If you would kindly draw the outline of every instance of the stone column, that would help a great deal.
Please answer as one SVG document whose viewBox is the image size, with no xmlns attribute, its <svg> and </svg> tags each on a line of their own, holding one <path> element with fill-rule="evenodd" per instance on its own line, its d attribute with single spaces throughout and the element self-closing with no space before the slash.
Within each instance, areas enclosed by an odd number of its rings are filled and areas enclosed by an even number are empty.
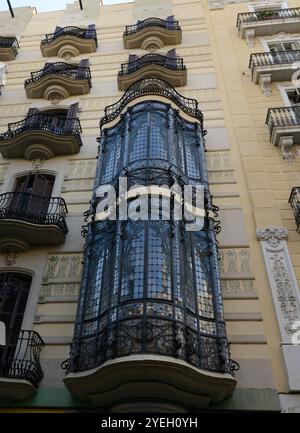
<svg viewBox="0 0 300 433">
<path fill-rule="evenodd" d="M 300 392 L 300 344 L 295 344 L 295 336 L 300 327 L 300 299 L 299 290 L 289 253 L 286 240 L 288 236 L 288 230 L 285 228 L 267 228 L 265 229 L 257 229 L 257 236 L 260 241 L 262 249 L 274 304 L 281 335 L 282 342 L 281 346 L 287 372 L 289 388 L 289 392 Z"/>
</svg>

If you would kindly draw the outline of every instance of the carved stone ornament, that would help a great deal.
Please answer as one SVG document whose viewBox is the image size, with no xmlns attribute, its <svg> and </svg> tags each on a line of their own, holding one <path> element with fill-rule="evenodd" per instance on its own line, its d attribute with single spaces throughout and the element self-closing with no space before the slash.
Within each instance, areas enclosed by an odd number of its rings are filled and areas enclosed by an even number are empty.
<svg viewBox="0 0 300 433">
<path fill-rule="evenodd" d="M 281 148 L 282 156 L 283 154 L 283 159 L 286 160 L 288 164 L 292 164 L 297 155 L 297 151 L 293 145 L 293 136 L 284 136 L 279 138 L 279 147 Z"/>
<path fill-rule="evenodd" d="M 268 228 L 266 229 L 257 229 L 257 236 L 260 241 L 266 241 L 270 246 L 275 248 L 279 246 L 281 241 L 287 239 L 288 235 L 288 230 L 285 228 Z"/>
<path fill-rule="evenodd" d="M 271 86 L 270 88 L 271 82 L 271 74 L 261 74 L 259 79 L 259 83 L 261 87 L 262 91 L 262 93 L 266 96 L 271 96 Z"/>
<path fill-rule="evenodd" d="M 12 266 L 16 264 L 16 260 L 18 256 L 18 253 L 16 252 L 5 252 L 4 255 L 4 261 L 7 266 Z"/>
<path fill-rule="evenodd" d="M 246 42 L 248 47 L 254 47 L 255 30 L 256 29 L 249 29 L 245 31 L 245 36 Z"/>
<path fill-rule="evenodd" d="M 260 240 L 272 295 L 283 344 L 290 344 L 292 335 L 295 331 L 293 329 L 293 324 L 300 319 L 300 307 L 299 290 L 295 274 L 294 275 L 293 265 L 291 261 L 286 241 L 289 231 L 285 228 L 274 228 L 270 227 L 265 229 L 257 229 L 257 238 Z"/>
</svg>

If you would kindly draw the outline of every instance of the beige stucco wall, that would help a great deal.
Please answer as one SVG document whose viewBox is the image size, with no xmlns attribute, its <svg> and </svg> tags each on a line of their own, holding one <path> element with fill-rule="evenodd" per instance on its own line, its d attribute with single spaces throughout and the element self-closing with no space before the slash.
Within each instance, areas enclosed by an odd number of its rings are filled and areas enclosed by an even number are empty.
<svg viewBox="0 0 300 433">
<path fill-rule="evenodd" d="M 276 84 L 272 84 L 273 94 L 269 99 L 262 95 L 259 87 L 251 82 L 248 69 L 250 52 L 262 50 L 257 39 L 255 49 L 249 49 L 244 40 L 238 39 L 235 24 L 237 12 L 247 11 L 246 3 L 230 4 L 220 10 L 209 10 L 206 1 L 192 0 L 170 0 L 158 9 L 155 2 L 141 1 L 127 4 L 99 7 L 97 2 L 87 2 L 82 13 L 76 4 L 58 12 L 32 14 L 31 19 L 18 35 L 20 40 L 20 50 L 16 60 L 7 64 L 7 82 L 0 98 L 0 132 L 7 130 L 7 123 L 22 119 L 30 106 L 48 106 L 49 102 L 26 99 L 23 81 L 34 71 L 42 68 L 45 61 L 58 60 L 42 57 L 39 46 L 44 34 L 53 32 L 56 25 L 71 25 L 82 26 L 96 22 L 99 44 L 97 52 L 89 55 L 93 80 L 93 87 L 90 94 L 62 101 L 62 107 L 80 99 L 80 118 L 83 129 L 82 137 L 83 143 L 80 154 L 70 157 L 58 157 L 45 162 L 42 169 L 57 174 L 53 195 L 66 198 L 69 211 L 67 222 L 69 229 L 65 244 L 59 248 L 31 250 L 17 257 L 15 264 L 7 267 L 4 255 L 0 259 L 0 269 L 25 269 L 33 272 L 33 283 L 24 321 L 23 328 L 32 328 L 39 332 L 46 342 L 42 352 L 45 375 L 42 386 L 63 386 L 60 362 L 67 358 L 72 337 L 80 278 L 80 265 L 83 240 L 80 233 L 83 222 L 82 212 L 87 209 L 91 193 L 97 148 L 96 138 L 99 134 L 98 123 L 105 106 L 119 99 L 122 93 L 117 90 L 117 74 L 121 63 L 127 60 L 129 52 L 123 48 L 122 35 L 125 26 L 145 17 L 154 15 L 163 17 L 174 14 L 180 21 L 183 33 L 182 45 L 175 47 L 189 69 L 187 85 L 177 90 L 186 96 L 196 98 L 205 115 L 205 127 L 208 131 L 207 140 L 207 160 L 214 202 L 220 207 L 222 231 L 219 237 L 225 310 L 232 355 L 242 365 L 238 377 L 238 388 L 275 388 L 281 392 L 287 389 L 286 376 L 280 350 L 280 338 L 261 250 L 256 237 L 256 227 L 285 226 L 289 229 L 289 248 L 297 275 L 300 280 L 299 239 L 287 201 L 290 190 L 299 180 L 299 161 L 288 167 L 278 150 L 269 143 L 268 131 L 264 124 L 267 108 L 271 106 L 280 106 L 282 102 Z M 23 160 L 0 160 L 1 192 L 10 191 L 16 174 L 32 170 L 31 162 Z M 0 21 L 12 22 L 8 15 L 0 13 Z M 289 1 L 290 6 L 296 5 L 297 1 Z M 160 50 L 165 53 L 171 46 Z M 135 54 L 141 54 L 142 50 L 135 50 Z"/>
</svg>

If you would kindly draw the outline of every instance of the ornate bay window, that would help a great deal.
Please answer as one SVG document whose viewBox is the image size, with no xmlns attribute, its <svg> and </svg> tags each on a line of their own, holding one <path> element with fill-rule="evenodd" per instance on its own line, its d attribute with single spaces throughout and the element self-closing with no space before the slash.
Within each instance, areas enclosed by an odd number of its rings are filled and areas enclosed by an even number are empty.
<svg viewBox="0 0 300 433">
<path fill-rule="evenodd" d="M 140 101 L 128 108 L 116 124 L 102 130 L 100 139 L 99 160 L 91 207 L 87 215 L 90 220 L 85 231 L 86 237 L 85 264 L 72 348 L 70 358 L 65 364 L 68 373 L 64 383 L 74 395 L 91 401 L 94 405 L 122 411 L 123 400 L 130 405 L 130 411 L 139 410 L 145 402 L 155 402 L 157 410 L 163 410 L 167 404 L 187 410 L 207 407 L 210 402 L 219 402 L 232 394 L 236 382 L 233 376 L 236 365 L 230 358 L 224 321 L 214 217 L 217 208 L 212 204 L 208 186 L 205 158 L 204 133 L 201 122 L 195 120 L 199 112 L 195 100 L 195 116 L 188 118 L 176 108 L 154 96 L 149 100 Z M 97 214 L 98 198 L 96 192 L 102 185 L 114 185 L 119 198 L 123 197 L 119 181 L 120 177 L 126 180 L 128 191 L 140 184 L 145 187 L 162 186 L 169 188 L 202 185 L 204 189 L 204 207 L 205 221 L 202 230 L 188 231 L 186 218 L 178 219 L 174 215 L 178 205 L 173 194 L 171 201 L 169 219 L 163 212 L 159 197 L 155 204 L 149 198 L 148 218 L 128 219 L 121 217 L 119 205 L 116 220 L 99 220 Z M 152 96 L 159 93 L 159 79 L 156 87 L 152 81 Z M 152 210 L 156 206 L 160 214 L 158 218 L 152 218 Z M 125 206 L 128 212 L 131 206 L 129 201 Z"/>
</svg>

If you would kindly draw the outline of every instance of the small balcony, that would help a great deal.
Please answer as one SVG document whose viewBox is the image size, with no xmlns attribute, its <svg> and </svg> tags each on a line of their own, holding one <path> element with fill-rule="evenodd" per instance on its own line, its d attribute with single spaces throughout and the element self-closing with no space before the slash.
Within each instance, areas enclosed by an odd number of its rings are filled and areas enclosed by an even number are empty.
<svg viewBox="0 0 300 433">
<path fill-rule="evenodd" d="M 18 334 L 13 331 L 8 331 L 8 344 L 5 346 L 0 346 L 0 399 L 11 400 L 22 400 L 33 396 L 36 392 L 38 384 L 42 378 L 43 374 L 40 363 L 40 352 L 44 343 L 39 334 L 34 331 L 21 330 Z"/>
<path fill-rule="evenodd" d="M 252 75 L 252 79 L 254 83 L 259 84 L 263 84 L 262 76 L 268 76 L 268 82 L 281 81 L 287 81 L 291 80 L 291 76 L 296 70 L 293 63 L 300 61 L 300 50 L 287 50 L 289 51 L 267 52 L 255 53 L 251 54 L 250 58 L 249 67 L 251 71 Z"/>
<path fill-rule="evenodd" d="M 19 44 L 18 43 L 17 39 L 14 37 L 1 37 L 0 35 L 0 61 L 10 61 L 15 59 L 18 53 Z"/>
<path fill-rule="evenodd" d="M 135 81 L 149 77 L 153 77 L 164 80 L 174 87 L 177 87 L 186 85 L 187 79 L 187 71 L 182 58 L 172 58 L 167 56 L 163 56 L 155 53 L 150 53 L 138 58 L 134 61 L 122 64 L 118 76 L 118 89 L 125 92 Z"/>
<path fill-rule="evenodd" d="M 296 106 L 274 108 L 270 108 L 267 114 L 266 123 L 268 126 L 270 134 L 270 140 L 274 145 L 282 147 L 282 146 L 289 147 L 300 144 L 300 105 L 294 105 Z"/>
<path fill-rule="evenodd" d="M 95 52 L 98 46 L 96 29 L 93 24 L 86 29 L 70 26 L 63 28 L 57 28 L 55 32 L 51 34 L 46 34 L 44 39 L 41 42 L 41 52 L 44 57 L 59 57 L 68 59 L 82 54 Z"/>
<path fill-rule="evenodd" d="M 65 219 L 67 212 L 67 208 L 64 199 L 57 197 L 50 197 L 21 192 L 8 192 L 0 195 L 0 251 L 26 251 L 33 247 L 54 246 L 64 243 L 66 234 L 68 230 Z"/>
<path fill-rule="evenodd" d="M 241 13 L 237 16 L 237 25 L 240 37 L 248 39 L 252 39 L 256 36 L 272 35 L 281 32 L 290 33 L 299 32 L 300 24 L 300 8 L 288 8 L 290 9 L 269 10 Z M 250 42 L 249 45 L 253 45 Z"/>
<path fill-rule="evenodd" d="M 46 64 L 42 70 L 31 72 L 31 78 L 27 79 L 24 84 L 26 94 L 28 98 L 43 98 L 47 100 L 59 100 L 67 98 L 71 96 L 87 94 L 89 93 L 92 86 L 90 68 L 68 64 L 63 62 L 56 62 L 54 63 Z"/>
<path fill-rule="evenodd" d="M 295 222 L 297 227 L 297 231 L 299 234 L 300 230 L 300 187 L 294 187 L 291 192 L 289 200 L 289 204 L 290 204 L 293 211 Z"/>
<path fill-rule="evenodd" d="M 78 118 L 67 118 L 62 116 L 46 113 L 38 112 L 18 122 L 8 124 L 8 130 L 4 133 L 0 135 L 0 152 L 4 158 L 24 158 L 29 160 L 38 159 L 47 159 L 58 156 L 78 153 L 82 144 L 80 135 L 81 131 L 81 126 Z"/>
<path fill-rule="evenodd" d="M 153 17 L 152 18 L 148 18 L 142 21 L 138 21 L 135 25 L 131 25 L 127 26 L 123 35 L 124 49 L 133 49 L 140 48 L 145 50 L 158 49 L 166 45 L 177 45 L 181 43 L 182 35 L 181 27 L 179 26 L 179 22 L 173 19 L 165 20 Z"/>
</svg>

